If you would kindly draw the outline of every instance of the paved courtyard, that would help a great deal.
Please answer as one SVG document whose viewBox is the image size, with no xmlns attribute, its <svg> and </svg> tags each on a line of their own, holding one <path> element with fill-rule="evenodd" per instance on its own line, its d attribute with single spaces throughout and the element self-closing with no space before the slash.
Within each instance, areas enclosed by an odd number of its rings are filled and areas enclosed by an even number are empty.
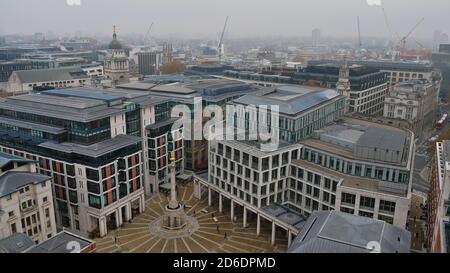
<svg viewBox="0 0 450 273">
<path fill-rule="evenodd" d="M 213 207 L 208 207 L 205 193 L 201 202 L 193 196 L 193 186 L 191 182 L 187 186 L 179 187 L 178 200 L 187 205 L 186 211 L 189 216 L 195 217 L 199 225 L 198 230 L 187 236 L 171 239 L 163 238 L 150 233 L 150 223 L 161 216 L 168 201 L 167 197 L 163 194 L 159 194 L 147 199 L 145 211 L 133 219 L 132 223 L 127 223 L 121 228 L 109 232 L 105 238 L 96 239 L 97 247 L 96 251 L 100 253 L 126 252 L 143 253 L 194 253 L 207 252 L 218 253 L 239 252 L 244 253 L 285 252 L 287 248 L 287 237 L 282 234 L 277 234 L 275 246 L 270 245 L 271 225 L 261 225 L 261 236 L 256 236 L 256 220 L 247 217 L 248 226 L 244 229 L 242 213 L 236 212 L 236 222 L 231 222 L 229 209 L 224 209 L 223 213 L 219 213 L 217 202 L 213 202 Z"/>
</svg>

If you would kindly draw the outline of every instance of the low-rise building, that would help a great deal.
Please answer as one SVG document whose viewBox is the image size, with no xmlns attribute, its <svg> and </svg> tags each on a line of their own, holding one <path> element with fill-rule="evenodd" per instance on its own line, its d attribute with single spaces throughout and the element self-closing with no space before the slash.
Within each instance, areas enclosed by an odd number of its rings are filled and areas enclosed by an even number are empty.
<svg viewBox="0 0 450 273">
<path fill-rule="evenodd" d="M 301 232 L 293 242 L 287 253 L 410 253 L 411 234 L 405 230 L 386 223 L 382 221 L 348 214 L 336 211 L 324 211 L 320 212 L 314 212 L 308 219 Z"/>
<path fill-rule="evenodd" d="M 11 75 L 8 82 L 8 92 L 29 92 L 36 88 L 66 88 L 88 86 L 90 83 L 90 78 L 80 67 L 72 67 L 70 68 L 46 69 L 32 70 L 14 71 Z"/>
<path fill-rule="evenodd" d="M 52 193 L 52 178 L 38 173 L 37 174 L 36 161 L 1 152 L 0 153 L 0 239 L 5 238 L 18 233 L 25 233 L 36 243 L 42 242 L 56 234 L 56 227 Z"/>
<path fill-rule="evenodd" d="M 348 106 L 346 112 L 353 113 L 359 113 L 376 116 L 382 115 L 384 102 L 385 97 L 388 91 L 388 87 L 386 75 L 378 69 L 358 65 L 345 62 L 344 66 L 339 63 L 324 63 L 316 65 L 311 65 L 299 72 L 295 72 L 293 78 L 294 82 L 306 85 L 319 86 L 339 89 L 342 80 L 342 75 L 346 75 L 349 91 L 345 94 Z"/>
<path fill-rule="evenodd" d="M 25 234 L 19 233 L 10 236 L 4 239 L 0 240 L 0 253 L 39 253 L 44 254 L 55 253 L 90 253 L 95 252 L 96 244 L 94 241 L 85 238 L 73 233 L 64 230 L 62 231 L 46 241 L 37 244 L 29 237 Z"/>
<path fill-rule="evenodd" d="M 414 125 L 414 131 L 417 137 L 423 139 L 427 139 L 430 135 L 434 127 L 439 98 L 440 85 L 440 81 L 430 81 L 423 79 L 400 83 L 394 86 L 386 97 L 384 108 L 384 116 L 389 118 L 406 120 Z"/>
<path fill-rule="evenodd" d="M 12 72 L 17 71 L 26 70 L 30 70 L 33 68 L 32 67 L 30 62 L 29 62 L 28 62 L 8 61 L 10 62 L 0 62 L 0 82 L 8 82 L 9 79 L 12 73 Z"/>
</svg>

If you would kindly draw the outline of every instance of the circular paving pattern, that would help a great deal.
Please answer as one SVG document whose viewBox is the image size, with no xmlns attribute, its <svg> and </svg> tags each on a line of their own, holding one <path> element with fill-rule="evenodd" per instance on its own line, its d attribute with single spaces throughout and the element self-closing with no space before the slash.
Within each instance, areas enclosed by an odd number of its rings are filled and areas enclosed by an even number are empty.
<svg viewBox="0 0 450 273">
<path fill-rule="evenodd" d="M 197 219 L 193 217 L 189 216 L 186 217 L 186 226 L 181 230 L 167 230 L 162 227 L 162 222 L 164 218 L 164 216 L 160 216 L 160 217 L 151 222 L 149 226 L 150 233 L 158 237 L 166 239 L 173 239 L 191 236 L 193 234 L 198 230 L 199 226 Z"/>
<path fill-rule="evenodd" d="M 232 222 L 230 218 L 230 209 L 225 208 L 223 213 L 218 212 L 218 204 L 217 199 L 213 199 L 213 207 L 207 207 L 207 194 L 203 193 L 202 202 L 193 196 L 193 188 L 192 183 L 179 188 L 178 200 L 186 205 L 186 213 L 193 223 L 192 230 L 181 236 L 172 236 L 152 231 L 151 224 L 157 222 L 163 214 L 168 201 L 167 196 L 160 194 L 150 197 L 146 201 L 146 208 L 144 212 L 134 218 L 132 223 L 125 223 L 123 228 L 111 231 L 105 237 L 96 239 L 96 252 L 103 253 L 191 253 L 262 253 L 285 252 L 287 248 L 287 239 L 277 235 L 275 247 L 270 245 L 271 225 L 262 224 L 260 236 L 256 236 L 256 222 L 248 217 L 248 228 L 243 228 L 242 213 L 235 206 L 236 221 Z M 117 237 L 117 244 L 114 243 L 114 237 Z"/>
</svg>

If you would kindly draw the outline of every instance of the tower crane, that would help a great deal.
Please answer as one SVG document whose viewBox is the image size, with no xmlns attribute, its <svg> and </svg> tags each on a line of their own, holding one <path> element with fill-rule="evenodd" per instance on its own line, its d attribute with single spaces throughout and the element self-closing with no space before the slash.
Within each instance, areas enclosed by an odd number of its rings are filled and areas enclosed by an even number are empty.
<svg viewBox="0 0 450 273">
<path fill-rule="evenodd" d="M 218 49 L 217 50 L 219 58 L 219 62 L 221 62 L 222 57 L 222 53 L 221 48 L 222 50 L 222 44 L 224 36 L 224 32 L 225 33 L 229 18 L 229 16 L 227 16 L 224 24 L 223 28 L 218 45 Z"/>
<path fill-rule="evenodd" d="M 406 41 L 409 37 L 417 28 L 424 20 L 426 18 L 422 18 L 408 33 L 408 34 L 404 36 L 404 37 L 400 39 L 399 43 L 400 45 L 400 49 L 405 50 L 406 46 Z"/>
<path fill-rule="evenodd" d="M 149 27 L 144 39 L 144 46 L 149 46 L 150 37 L 150 33 L 154 24 L 154 22 L 152 22 L 150 26 L 151 27 Z"/>
<path fill-rule="evenodd" d="M 361 36 L 360 25 L 360 21 L 359 16 L 357 16 L 357 20 L 358 34 L 358 51 L 361 52 L 362 45 Z"/>
</svg>

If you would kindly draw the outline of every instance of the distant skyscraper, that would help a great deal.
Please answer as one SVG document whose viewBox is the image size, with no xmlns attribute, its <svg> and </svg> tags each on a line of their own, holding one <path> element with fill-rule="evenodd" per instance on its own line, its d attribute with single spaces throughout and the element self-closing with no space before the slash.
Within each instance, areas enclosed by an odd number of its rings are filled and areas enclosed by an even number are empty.
<svg viewBox="0 0 450 273">
<path fill-rule="evenodd" d="M 156 74 L 157 69 L 158 70 L 161 63 L 161 53 L 159 52 L 142 52 L 138 53 L 138 62 L 139 74 L 142 75 L 152 75 Z"/>
<path fill-rule="evenodd" d="M 443 33 L 441 36 L 440 44 L 448 44 L 449 42 L 449 37 L 447 33 Z"/>
<path fill-rule="evenodd" d="M 439 50 L 440 43 L 441 44 L 447 44 L 449 40 L 449 37 L 447 33 L 443 33 L 439 30 L 434 31 L 433 40 L 434 45 L 433 49 L 438 50 Z"/>
<path fill-rule="evenodd" d="M 315 28 L 317 29 L 313 29 L 312 34 L 312 44 L 313 46 L 317 46 L 320 42 L 321 37 L 321 33 L 319 29 Z"/>
<path fill-rule="evenodd" d="M 433 36 L 433 49 L 438 49 L 440 42 L 441 35 L 441 31 L 439 30 L 435 30 Z"/>
<path fill-rule="evenodd" d="M 5 37 L 0 37 L 0 46 L 2 46 L 6 45 L 6 41 Z"/>
</svg>

